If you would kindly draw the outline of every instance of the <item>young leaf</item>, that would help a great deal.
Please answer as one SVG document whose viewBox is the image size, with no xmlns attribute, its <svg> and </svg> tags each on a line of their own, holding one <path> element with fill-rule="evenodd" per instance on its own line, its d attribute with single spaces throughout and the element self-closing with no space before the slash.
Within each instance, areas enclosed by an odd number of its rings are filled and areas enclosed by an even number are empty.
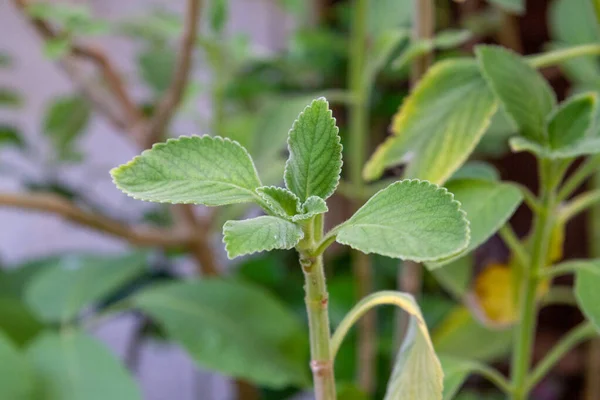
<svg viewBox="0 0 600 400">
<path fill-rule="evenodd" d="M 0 331 L 0 358 L 2 361 L 0 364 L 0 398 L 14 400 L 30 400 L 34 398 L 35 379 L 32 369 L 25 358 L 11 341 Z"/>
<path fill-rule="evenodd" d="M 301 202 L 305 201 L 311 196 L 317 196 L 326 199 L 335 191 L 339 181 L 342 164 L 342 147 L 338 133 L 338 129 L 327 101 L 323 97 L 315 100 L 302 112 L 294 123 L 289 133 L 288 146 L 290 154 L 287 162 L 284 176 L 287 187 L 298 196 Z"/>
<path fill-rule="evenodd" d="M 430 69 L 403 104 L 394 118 L 392 129 L 394 135 L 387 139 L 376 151 L 364 168 L 363 173 L 364 179 L 373 180 L 379 178 L 386 168 L 407 162 L 406 177 L 424 179 L 440 184 L 446 181 L 465 160 L 482 137 L 497 107 L 493 94 L 483 79 L 474 60 L 447 60 L 437 64 Z"/>
<path fill-rule="evenodd" d="M 413 180 L 404 180 L 393 184 L 377 193 L 347 221 L 337 228 L 337 242 L 350 246 L 365 253 L 375 253 L 392 257 L 417 261 L 432 261 L 452 256 L 465 249 L 469 241 L 469 227 L 464 211 L 460 210 L 460 205 L 447 190 L 425 181 Z"/>
<path fill-rule="evenodd" d="M 109 296 L 126 284 L 144 272 L 146 265 L 146 255 L 142 253 L 134 253 L 123 256 L 113 257 L 106 257 L 75 255 L 59 259 L 56 264 L 35 275 L 28 283 L 25 293 L 26 302 L 36 314 L 44 320 L 50 322 L 67 322 L 76 317 L 86 307 Z M 70 282 L 66 286 L 65 282 Z"/>
<path fill-rule="evenodd" d="M 168 336 L 182 345 L 199 365 L 231 376 L 248 380 L 268 387 L 279 388 L 289 385 L 306 386 L 307 380 L 305 357 L 306 345 L 303 339 L 303 329 L 296 316 L 275 298 L 261 288 L 241 282 L 211 279 L 174 283 L 152 287 L 135 296 L 134 301 L 138 308 L 149 314 L 163 326 Z"/>
<path fill-rule="evenodd" d="M 516 53 L 498 46 L 488 46 L 484 45 L 476 47 L 476 53 L 482 73 L 507 112 L 517 124 L 523 136 L 529 139 L 542 143 L 546 142 L 547 135 L 546 130 L 546 118 L 554 108 L 556 101 L 554 92 L 542 75 L 522 60 Z"/>
<path fill-rule="evenodd" d="M 457 257 L 448 258 L 442 261 L 425 264 L 429 268 L 438 268 L 477 248 L 493 235 L 501 226 L 505 224 L 522 201 L 522 196 L 520 190 L 511 184 L 472 179 L 452 180 L 445 186 L 460 203 L 470 222 L 471 239 L 467 248 Z"/>
<path fill-rule="evenodd" d="M 576 298 L 581 310 L 588 320 L 593 323 L 597 330 L 600 332 L 600 310 L 599 306 L 600 302 L 600 272 L 600 264 L 599 260 L 588 260 L 586 261 L 579 261 L 580 264 L 576 270 L 575 291 Z"/>
<path fill-rule="evenodd" d="M 262 216 L 256 218 L 239 221 L 227 221 L 223 227 L 224 241 L 227 253 L 230 259 L 246 254 L 277 249 L 291 249 L 305 236 L 301 227 L 293 223 L 277 217 L 269 216 Z"/>
<path fill-rule="evenodd" d="M 38 400 L 103 400 L 108 399 L 141 400 L 141 394 L 135 382 L 128 372 L 112 354 L 99 342 L 86 334 L 76 331 L 66 331 L 59 334 L 50 331 L 35 340 L 27 350 L 27 358 L 33 366 L 39 385 Z"/>
<path fill-rule="evenodd" d="M 177 139 L 169 139 L 166 143 L 156 144 L 126 164 L 110 171 L 116 186 L 131 197 L 141 200 L 163 203 L 202 204 L 209 206 L 215 206 L 261 200 L 255 191 L 261 184 L 250 155 L 241 145 L 226 138 L 206 136 L 181 137 Z"/>
<path fill-rule="evenodd" d="M 328 208 L 326 202 L 322 198 L 315 196 L 311 196 L 306 200 L 302 206 L 301 213 L 295 216 L 291 220 L 295 222 L 309 219 L 318 214 L 322 214 L 327 212 Z"/>
<path fill-rule="evenodd" d="M 443 388 L 443 373 L 441 365 L 434 350 L 426 325 L 418 306 L 411 296 L 405 294 L 408 309 L 405 309 L 411 316 L 407 332 L 397 357 L 384 400 L 397 400 L 401 399 L 412 400 L 441 400 Z"/>
<path fill-rule="evenodd" d="M 288 190 L 287 189 L 274 186 L 264 186 L 256 189 L 257 192 L 269 207 L 272 212 L 279 217 L 287 219 L 297 214 L 301 211 L 301 206 L 300 201 L 296 195 Z"/>
</svg>

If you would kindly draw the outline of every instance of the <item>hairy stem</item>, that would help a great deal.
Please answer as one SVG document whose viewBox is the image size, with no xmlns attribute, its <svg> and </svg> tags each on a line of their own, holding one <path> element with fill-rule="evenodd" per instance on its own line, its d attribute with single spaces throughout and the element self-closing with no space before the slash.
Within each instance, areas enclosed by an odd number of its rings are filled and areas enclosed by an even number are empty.
<svg viewBox="0 0 600 400">
<path fill-rule="evenodd" d="M 554 219 L 556 202 L 555 181 L 555 165 L 545 160 L 540 160 L 540 195 L 541 209 L 535 218 L 533 230 L 532 251 L 531 262 L 523 271 L 522 285 L 519 297 L 520 305 L 520 320 L 515 329 L 515 335 L 512 365 L 513 400 L 526 400 L 529 389 L 526 385 L 526 381 L 531 363 L 537 316 L 537 301 L 536 297 L 539 281 L 539 275 L 546 262 Z"/>
</svg>

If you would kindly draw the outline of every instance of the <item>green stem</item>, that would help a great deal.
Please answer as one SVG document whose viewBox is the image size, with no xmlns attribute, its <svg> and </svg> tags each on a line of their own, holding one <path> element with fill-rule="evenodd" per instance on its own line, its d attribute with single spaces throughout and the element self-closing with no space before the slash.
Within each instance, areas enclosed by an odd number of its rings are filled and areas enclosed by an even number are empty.
<svg viewBox="0 0 600 400">
<path fill-rule="evenodd" d="M 305 277 L 305 289 L 306 295 L 305 300 L 308 317 L 311 354 L 311 360 L 310 364 L 313 377 L 316 400 L 336 400 L 336 392 L 333 365 L 333 356 L 330 345 L 330 328 L 328 312 L 328 296 L 322 256 L 312 256 L 301 250 L 300 255 L 300 261 Z"/>
<path fill-rule="evenodd" d="M 553 286 L 548 292 L 541 300 L 542 306 L 557 305 L 565 305 L 575 307 L 577 307 L 577 302 L 575 297 L 573 291 L 572 287 L 564 286 Z"/>
<path fill-rule="evenodd" d="M 555 65 L 573 58 L 592 55 L 600 55 L 600 45 L 594 44 L 586 44 L 552 51 L 532 56 L 526 58 L 529 64 L 530 65 L 535 68 L 542 68 Z"/>
<path fill-rule="evenodd" d="M 573 199 L 561 209 L 560 213 L 559 218 L 562 223 L 566 223 L 576 215 L 597 203 L 600 202 L 600 189 L 595 189 L 595 190 L 587 192 L 577 196 Z"/>
<path fill-rule="evenodd" d="M 594 156 L 587 159 L 575 172 L 572 176 L 568 178 L 559 191 L 557 199 L 558 201 L 562 201 L 569 197 L 577 188 L 597 170 L 600 166 L 600 156 Z"/>
<path fill-rule="evenodd" d="M 537 311 L 536 298 L 539 280 L 539 273 L 545 265 L 554 221 L 554 211 L 556 199 L 555 188 L 555 166 L 546 160 L 540 160 L 541 209 L 536 216 L 533 232 L 531 263 L 525 268 L 520 296 L 520 320 L 515 329 L 515 338 L 511 371 L 514 391 L 512 400 L 526 400 L 528 392 L 526 381 L 531 363 L 533 342 L 535 334 Z"/>
<path fill-rule="evenodd" d="M 512 254 L 516 257 L 519 264 L 521 268 L 525 268 L 529 263 L 529 257 L 525 248 L 521 242 L 518 238 L 513 230 L 508 223 L 501 227 L 498 232 L 500 236 L 509 249 Z"/>
<path fill-rule="evenodd" d="M 486 379 L 492 383 L 498 388 L 502 390 L 505 394 L 510 394 L 512 391 L 510 384 L 504 376 L 495 369 L 488 366 L 484 364 L 477 362 L 473 362 L 470 366 L 474 374 L 478 375 Z"/>
<path fill-rule="evenodd" d="M 571 330 L 566 336 L 562 338 L 538 364 L 527 381 L 526 384 L 526 390 L 529 391 L 545 376 L 558 361 L 571 350 L 580 343 L 596 335 L 596 332 L 592 324 L 588 322 L 584 322 Z"/>
</svg>

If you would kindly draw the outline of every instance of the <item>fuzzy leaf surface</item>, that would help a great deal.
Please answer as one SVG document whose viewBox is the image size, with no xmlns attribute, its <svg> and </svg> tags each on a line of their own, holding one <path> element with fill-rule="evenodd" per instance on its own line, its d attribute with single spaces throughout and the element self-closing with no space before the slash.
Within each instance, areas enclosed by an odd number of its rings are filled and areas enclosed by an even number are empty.
<svg viewBox="0 0 600 400">
<path fill-rule="evenodd" d="M 342 147 L 335 120 L 327 102 L 323 97 L 315 100 L 302 112 L 294 123 L 290 131 L 288 141 L 289 157 L 287 163 L 284 177 L 287 188 L 297 195 L 302 203 L 312 196 L 316 196 L 326 199 L 333 193 L 339 182 L 342 164 Z"/>
<path fill-rule="evenodd" d="M 403 163 L 407 164 L 405 177 L 425 179 L 438 184 L 445 182 L 460 166 L 467 158 L 484 134 L 497 107 L 496 99 L 481 75 L 474 60 L 448 60 L 436 64 L 432 67 L 401 106 L 392 123 L 392 136 L 379 146 L 363 170 L 363 176 L 368 180 L 378 179 L 387 168 Z"/>
<path fill-rule="evenodd" d="M 298 214 L 301 210 L 301 204 L 297 196 L 287 189 L 274 186 L 264 186 L 256 189 L 257 192 L 269 207 L 269 208 L 273 213 L 282 218 L 288 218 Z"/>
<path fill-rule="evenodd" d="M 202 204 L 209 206 L 214 206 L 255 201 L 260 198 L 254 190 L 262 185 L 248 151 L 236 142 L 225 138 L 206 136 L 181 137 L 177 139 L 170 139 L 165 143 L 157 144 L 126 164 L 112 170 L 111 174 L 117 187 L 131 197 L 141 200 L 163 203 Z"/>
<path fill-rule="evenodd" d="M 452 256 L 465 249 L 469 241 L 469 224 L 459 204 L 447 190 L 426 181 L 412 180 L 404 180 L 393 184 L 377 193 L 347 221 L 338 228 L 336 241 L 366 253 L 375 253 L 391 257 L 419 261 L 432 261 Z"/>
<path fill-rule="evenodd" d="M 134 297 L 135 304 L 159 322 L 165 330 L 168 337 L 182 345 L 199 365 L 231 376 L 248 380 L 268 387 L 279 388 L 289 385 L 305 386 L 308 380 L 305 359 L 304 331 L 296 316 L 274 297 L 260 287 L 237 281 L 227 281 L 216 279 L 186 281 L 151 287 Z"/>
<path fill-rule="evenodd" d="M 328 209 L 326 202 L 322 198 L 315 196 L 311 196 L 306 200 L 302 206 L 300 214 L 296 215 L 291 220 L 295 222 L 306 220 L 311 218 L 316 215 L 326 213 Z"/>
<path fill-rule="evenodd" d="M 547 137 L 546 126 L 546 118 L 552 111 L 556 103 L 555 95 L 551 87 L 541 74 L 528 64 L 516 53 L 498 46 L 483 46 L 476 47 L 476 53 L 482 73 L 507 112 L 518 126 L 522 135 L 527 138 L 541 143 L 545 142 Z"/>
<path fill-rule="evenodd" d="M 229 258 L 232 259 L 239 256 L 252 253 L 277 249 L 291 249 L 305 236 L 300 226 L 281 218 L 270 216 L 262 216 L 256 218 L 239 221 L 227 221 L 223 227 L 225 247 Z"/>
</svg>

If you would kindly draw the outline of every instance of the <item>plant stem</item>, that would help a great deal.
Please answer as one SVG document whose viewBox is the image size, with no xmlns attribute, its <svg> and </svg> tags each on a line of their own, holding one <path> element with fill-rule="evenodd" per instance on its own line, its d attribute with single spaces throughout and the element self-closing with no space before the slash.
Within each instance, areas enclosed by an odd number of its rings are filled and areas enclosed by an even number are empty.
<svg viewBox="0 0 600 400">
<path fill-rule="evenodd" d="M 512 391 L 510 384 L 503 375 L 493 368 L 481 363 L 477 362 L 473 362 L 471 365 L 474 374 L 478 375 L 486 379 L 507 394 L 510 394 Z"/>
<path fill-rule="evenodd" d="M 330 345 L 330 328 L 328 312 L 328 296 L 322 255 L 312 256 L 309 251 L 300 250 L 300 262 L 305 278 L 305 300 L 308 317 L 311 354 L 311 360 L 310 365 L 312 370 L 316 400 L 336 400 L 336 394 L 333 364 L 333 358 Z M 312 247 L 314 239 L 308 231 L 304 240 Z"/>
<path fill-rule="evenodd" d="M 542 68 L 552 66 L 573 58 L 592 55 L 600 55 L 600 45 L 596 44 L 586 44 L 552 51 L 532 56 L 526 58 L 529 64 L 530 65 L 535 68 Z"/>
<path fill-rule="evenodd" d="M 553 347 L 550 351 L 538 364 L 527 381 L 526 390 L 531 390 L 550 370 L 559 360 L 577 345 L 587 339 L 596 335 L 595 327 L 589 322 L 584 322 L 574 328 Z"/>
<path fill-rule="evenodd" d="M 555 176 L 555 165 L 546 160 L 541 160 L 539 164 L 540 172 L 540 191 L 541 209 L 534 220 L 531 263 L 524 270 L 523 282 L 519 298 L 520 302 L 520 321 L 515 328 L 515 338 L 512 365 L 513 400 L 526 400 L 529 388 L 525 385 L 531 362 L 537 315 L 537 309 L 536 298 L 540 271 L 545 266 L 552 229 L 554 222 L 554 216 L 556 197 L 555 189 L 556 183 Z"/>
<path fill-rule="evenodd" d="M 591 207 L 600 202 L 600 189 L 596 189 L 582 194 L 577 196 L 571 200 L 568 204 L 563 207 L 560 212 L 560 219 L 564 224 L 581 212 L 585 211 L 587 208 Z"/>
<path fill-rule="evenodd" d="M 558 201 L 562 201 L 569 197 L 574 191 L 600 167 L 600 156 L 592 156 L 585 161 L 575 172 L 572 176 L 568 178 L 559 191 L 558 196 Z"/>
</svg>

